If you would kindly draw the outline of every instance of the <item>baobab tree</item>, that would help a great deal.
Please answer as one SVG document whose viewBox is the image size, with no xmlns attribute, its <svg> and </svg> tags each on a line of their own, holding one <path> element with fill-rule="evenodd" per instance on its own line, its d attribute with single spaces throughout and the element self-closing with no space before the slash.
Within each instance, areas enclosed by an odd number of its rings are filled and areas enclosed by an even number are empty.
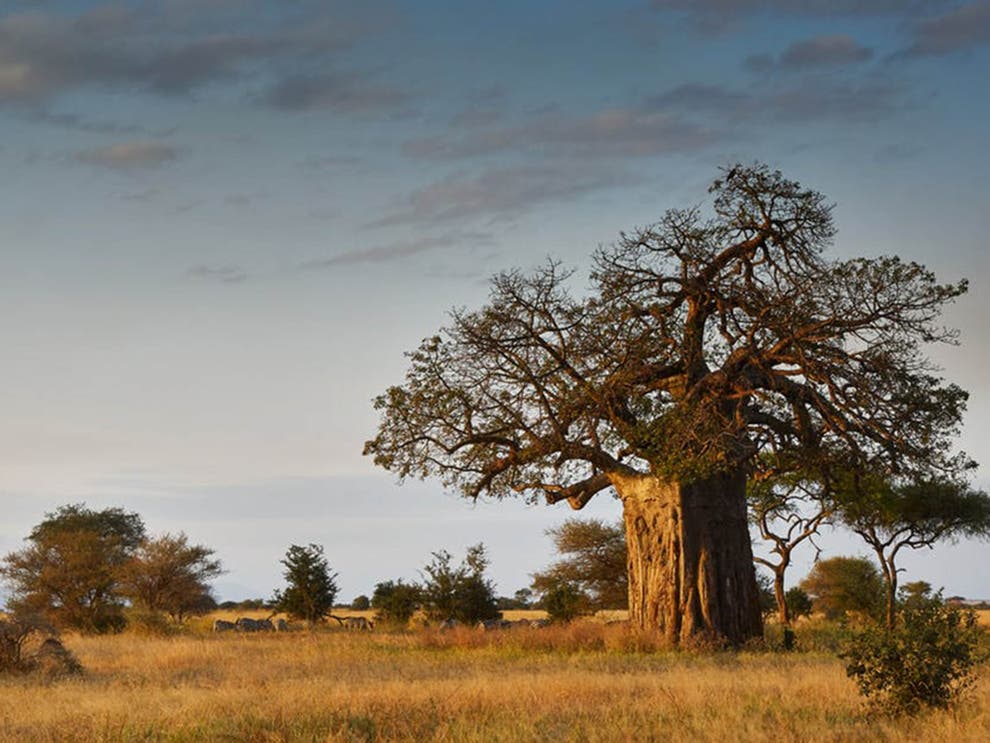
<svg viewBox="0 0 990 743">
<path fill-rule="evenodd" d="M 374 400 L 381 417 L 377 435 L 365 444 L 365 453 L 400 478 L 435 476 L 468 498 L 520 496 L 582 508 L 599 493 L 612 492 L 621 499 L 627 539 L 630 619 L 634 626 L 660 629 L 673 644 L 704 638 L 736 645 L 763 633 L 747 518 L 746 482 L 758 469 L 823 468 L 835 460 L 888 471 L 953 469 L 962 463 L 945 453 L 959 422 L 967 394 L 937 378 L 923 355 L 923 343 L 955 339 L 937 324 L 941 307 L 966 290 L 966 283 L 940 285 L 925 267 L 890 257 L 833 261 L 822 253 L 835 237 L 831 209 L 824 197 L 761 165 L 728 169 L 711 185 L 711 213 L 695 208 L 668 211 L 658 223 L 625 235 L 595 253 L 589 293 L 574 294 L 572 274 L 553 262 L 533 272 L 510 271 L 493 278 L 489 302 L 477 311 L 453 311 L 450 324 L 412 351 L 406 379 Z"/>
</svg>

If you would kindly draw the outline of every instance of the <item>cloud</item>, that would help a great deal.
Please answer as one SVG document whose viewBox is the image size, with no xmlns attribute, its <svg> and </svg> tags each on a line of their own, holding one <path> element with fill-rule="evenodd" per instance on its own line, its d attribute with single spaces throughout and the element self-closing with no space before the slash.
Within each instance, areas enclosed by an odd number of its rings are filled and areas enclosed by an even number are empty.
<svg viewBox="0 0 990 743">
<path fill-rule="evenodd" d="M 244 36 L 217 36 L 197 40 L 164 50 L 149 60 L 141 71 L 141 77 L 150 89 L 163 94 L 178 95 L 186 94 L 198 86 L 234 77 L 240 72 L 240 64 L 247 60 L 270 57 L 276 52 L 285 48 L 282 40 L 252 38 Z"/>
<path fill-rule="evenodd" d="M 186 275 L 198 279 L 228 284 L 235 284 L 244 282 L 247 278 L 247 274 L 238 266 L 230 264 L 226 265 L 211 265 L 201 264 L 188 268 Z"/>
<path fill-rule="evenodd" d="M 80 162 L 113 170 L 124 171 L 159 167 L 179 157 L 179 150 L 173 146 L 150 140 L 136 140 L 78 152 L 75 157 Z"/>
<path fill-rule="evenodd" d="M 719 139 L 716 133 L 706 128 L 666 113 L 639 108 L 618 108 L 599 111 L 589 116 L 569 117 L 559 113 L 550 113 L 538 116 L 533 121 L 512 127 L 473 129 L 459 138 L 447 135 L 409 140 L 403 144 L 403 152 L 408 156 L 429 159 L 458 159 L 511 151 L 537 151 L 542 155 L 574 157 L 638 157 L 699 150 Z"/>
<path fill-rule="evenodd" d="M 751 69 L 758 72 L 767 72 L 775 69 L 783 71 L 804 70 L 815 68 L 830 68 L 851 65 L 866 61 L 873 57 L 873 50 L 860 45 L 851 37 L 844 35 L 824 35 L 793 43 L 785 49 L 776 60 L 770 55 L 763 54 L 749 57 L 744 64 Z"/>
<path fill-rule="evenodd" d="M 478 175 L 455 174 L 413 192 L 406 198 L 406 207 L 375 222 L 369 226 L 383 226 L 430 222 L 439 222 L 471 218 L 512 219 L 547 203 L 566 201 L 593 191 L 630 184 L 638 180 L 627 173 L 617 171 L 576 167 L 554 167 L 545 165 L 498 168 L 487 169 Z"/>
<path fill-rule="evenodd" d="M 326 73 L 312 76 L 301 75 L 285 78 L 270 88 L 261 100 L 272 108 L 287 111 L 304 111 L 320 109 L 329 109 L 339 112 L 358 113 L 390 108 L 396 108 L 407 102 L 408 95 L 387 85 L 375 85 L 364 77 L 353 73 Z"/>
<path fill-rule="evenodd" d="M 913 32 L 914 39 L 912 44 L 902 53 L 907 56 L 934 56 L 943 55 L 990 43 L 990 0 L 981 0 L 955 9 L 941 16 L 923 21 L 915 25 Z"/>
<path fill-rule="evenodd" d="M 115 90 L 130 89 L 168 96 L 186 95 L 210 84 L 261 74 L 285 77 L 288 68 L 304 78 L 306 69 L 324 69 L 331 57 L 379 30 L 383 24 L 370 12 L 358 11 L 337 3 L 295 3 L 275 21 L 261 0 L 191 2 L 184 10 L 176 0 L 132 6 L 105 4 L 78 15 L 50 10 L 0 14 L 0 102 L 37 105 L 51 98 L 84 87 L 103 87 Z"/>
<path fill-rule="evenodd" d="M 299 266 L 301 270 L 309 271 L 324 270 L 340 266 L 363 264 L 377 264 L 390 262 L 437 249 L 457 245 L 465 245 L 474 246 L 491 243 L 491 234 L 476 232 L 458 232 L 437 236 L 430 236 L 408 241 L 403 241 L 365 248 L 351 250 L 326 258 L 307 261 Z"/>
<path fill-rule="evenodd" d="M 652 0 L 651 7 L 658 11 L 671 11 L 683 14 L 701 30 L 709 32 L 721 32 L 738 21 L 756 15 L 787 16 L 833 19 L 839 17 L 853 18 L 886 16 L 910 19 L 952 6 L 954 0 Z"/>
<path fill-rule="evenodd" d="M 903 107 L 901 87 L 887 81 L 878 80 L 855 83 L 812 77 L 805 77 L 774 86 L 762 86 L 754 92 L 744 93 L 718 85 L 690 84 L 679 86 L 650 99 L 650 105 L 659 109 L 670 109 L 723 119 L 729 117 L 740 125 L 765 122 L 800 124 L 828 121 L 857 121 L 889 115 Z"/>
</svg>

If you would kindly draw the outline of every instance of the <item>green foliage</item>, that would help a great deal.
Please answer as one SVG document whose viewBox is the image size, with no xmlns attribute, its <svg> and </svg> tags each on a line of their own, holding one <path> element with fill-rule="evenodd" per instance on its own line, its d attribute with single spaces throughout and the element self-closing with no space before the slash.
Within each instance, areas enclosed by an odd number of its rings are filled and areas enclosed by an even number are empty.
<svg viewBox="0 0 990 743">
<path fill-rule="evenodd" d="M 55 626 L 86 632 L 120 631 L 125 624 L 123 595 L 119 592 L 122 570 L 144 539 L 145 528 L 138 514 L 112 508 L 94 511 L 81 504 L 63 506 L 46 516 L 29 534 L 26 548 L 5 556 L 0 574 L 12 588 L 12 596 L 7 606 L 16 613 L 24 615 L 40 615 Z"/>
<path fill-rule="evenodd" d="M 379 623 L 406 626 L 421 603 L 421 588 L 415 584 L 407 584 L 401 580 L 382 582 L 376 585 L 369 605 L 375 610 L 375 621 Z"/>
<path fill-rule="evenodd" d="M 808 595 L 802 588 L 795 586 L 785 592 L 785 601 L 787 605 L 789 614 L 792 619 L 797 619 L 804 616 L 810 616 L 813 607 L 811 599 Z"/>
<path fill-rule="evenodd" d="M 214 551 L 202 545 L 189 545 L 186 534 L 175 535 L 165 534 L 158 538 L 144 541 L 121 570 L 121 593 L 130 600 L 135 607 L 149 614 L 167 614 L 173 621 L 181 623 L 188 617 L 207 613 L 216 607 L 208 582 L 224 572 L 220 562 L 213 558 Z"/>
<path fill-rule="evenodd" d="M 799 585 L 812 599 L 815 611 L 820 611 L 829 619 L 838 619 L 849 613 L 856 613 L 876 619 L 881 616 L 884 604 L 884 584 L 877 568 L 869 559 L 861 557 L 836 557 L 817 562 L 808 575 Z"/>
<path fill-rule="evenodd" d="M 541 604 L 551 621 L 565 623 L 569 622 L 590 611 L 588 597 L 573 583 L 563 581 L 547 588 L 543 595 Z"/>
<path fill-rule="evenodd" d="M 977 625 L 975 612 L 943 604 L 940 594 L 931 598 L 918 597 L 904 606 L 899 627 L 893 630 L 872 627 L 854 636 L 842 655 L 847 661 L 846 671 L 875 710 L 894 715 L 916 713 L 925 707 L 948 708 L 972 683 L 971 671 L 978 660 L 981 631 Z"/>
<path fill-rule="evenodd" d="M 544 570 L 533 575 L 533 590 L 539 594 L 545 594 L 562 583 L 572 584 L 585 596 L 590 609 L 623 609 L 627 607 L 628 597 L 627 554 L 623 523 L 611 524 L 598 519 L 568 519 L 560 525 L 546 530 L 562 558 Z"/>
<path fill-rule="evenodd" d="M 424 569 L 422 592 L 423 606 L 429 619 L 440 622 L 452 619 L 464 624 L 472 624 L 485 620 L 495 619 L 500 617 L 493 584 L 483 576 L 488 563 L 483 544 L 478 544 L 469 548 L 464 561 L 458 567 L 452 564 L 452 555 L 444 550 L 432 553 L 433 559 Z"/>
<path fill-rule="evenodd" d="M 311 544 L 307 546 L 291 545 L 281 563 L 285 566 L 284 576 L 288 585 L 284 590 L 275 592 L 271 605 L 274 611 L 283 612 L 294 618 L 312 622 L 320 621 L 332 607 L 338 590 L 335 580 L 337 573 L 331 573 L 321 545 Z"/>
</svg>

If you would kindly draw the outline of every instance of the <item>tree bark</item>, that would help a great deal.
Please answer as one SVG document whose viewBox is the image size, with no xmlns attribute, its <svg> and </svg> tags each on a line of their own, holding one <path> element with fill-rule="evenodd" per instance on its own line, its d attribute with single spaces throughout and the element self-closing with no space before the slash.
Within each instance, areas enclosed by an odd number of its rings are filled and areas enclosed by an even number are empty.
<svg viewBox="0 0 990 743">
<path fill-rule="evenodd" d="M 774 588 L 775 600 L 778 610 L 778 620 L 782 626 L 789 626 L 791 621 L 789 609 L 786 600 L 786 592 L 784 586 L 785 572 L 789 562 L 789 556 L 775 569 L 774 580 Z"/>
<path fill-rule="evenodd" d="M 744 473 L 730 473 L 688 483 L 669 483 L 652 476 L 617 477 L 614 484 L 623 502 L 628 554 L 629 596 L 629 616 L 632 627 L 660 630 L 672 645 L 712 642 L 737 646 L 754 637 L 761 637 L 763 629 L 747 519 Z"/>
</svg>

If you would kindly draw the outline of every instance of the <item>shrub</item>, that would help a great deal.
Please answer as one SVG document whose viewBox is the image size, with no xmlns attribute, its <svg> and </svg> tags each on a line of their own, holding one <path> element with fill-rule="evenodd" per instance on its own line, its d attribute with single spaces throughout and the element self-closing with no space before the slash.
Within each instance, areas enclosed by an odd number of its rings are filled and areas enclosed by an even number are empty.
<svg viewBox="0 0 990 743">
<path fill-rule="evenodd" d="M 574 584 L 566 581 L 555 584 L 544 591 L 542 605 L 551 621 L 567 623 L 573 620 L 589 611 L 588 600 L 585 594 Z"/>
<path fill-rule="evenodd" d="M 378 583 L 375 587 L 370 603 L 371 607 L 375 610 L 375 621 L 380 623 L 401 626 L 405 626 L 418 608 L 421 600 L 421 588 L 415 584 L 406 584 L 401 579 L 397 581 L 389 581 Z"/>
<path fill-rule="evenodd" d="M 363 594 L 356 597 L 351 603 L 350 608 L 357 611 L 364 611 L 369 609 L 371 605 L 369 597 Z"/>
<path fill-rule="evenodd" d="M 873 627 L 854 635 L 841 656 L 847 660 L 846 674 L 855 679 L 860 691 L 876 711 L 894 715 L 916 713 L 926 707 L 947 709 L 972 682 L 971 671 L 979 659 L 978 649 L 981 631 L 977 625 L 975 611 L 944 605 L 940 594 L 924 601 L 917 601 L 904 607 L 901 624 L 894 631 Z"/>
<path fill-rule="evenodd" d="M 453 556 L 444 550 L 432 553 L 433 559 L 424 569 L 421 597 L 424 609 L 430 621 L 441 622 L 452 619 L 464 624 L 471 625 L 480 621 L 496 619 L 500 617 L 492 582 L 485 577 L 488 560 L 483 544 L 479 544 L 468 548 L 466 557 L 459 566 L 452 565 Z"/>
</svg>

